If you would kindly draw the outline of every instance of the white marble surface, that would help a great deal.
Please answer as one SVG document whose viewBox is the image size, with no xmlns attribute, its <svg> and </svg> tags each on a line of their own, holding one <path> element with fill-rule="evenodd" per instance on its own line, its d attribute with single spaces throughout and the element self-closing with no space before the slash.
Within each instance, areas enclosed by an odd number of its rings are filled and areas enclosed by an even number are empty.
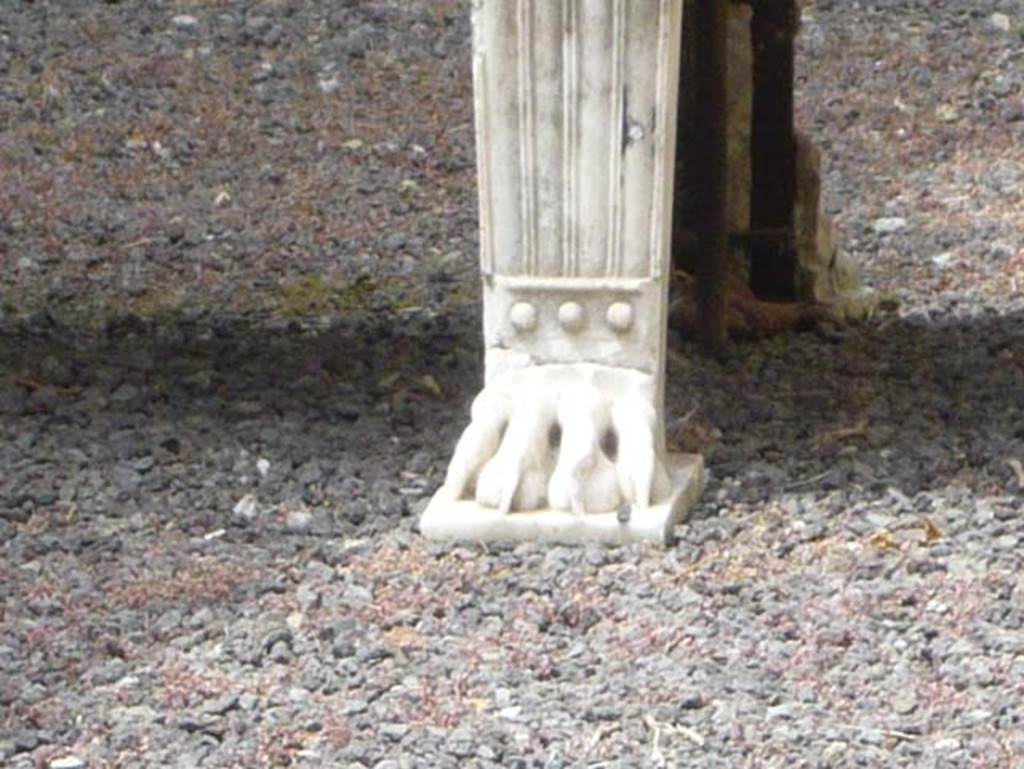
<svg viewBox="0 0 1024 769">
<path fill-rule="evenodd" d="M 473 0 L 474 90 L 480 209 L 486 384 L 473 405 L 471 421 L 455 448 L 446 481 L 425 521 L 426 529 L 457 534 L 460 520 L 470 538 L 503 532 L 520 538 L 652 536 L 662 537 L 680 496 L 669 481 L 664 444 L 663 393 L 682 0 Z M 610 527 L 599 516 L 628 506 L 635 510 L 634 522 Z"/>
<path fill-rule="evenodd" d="M 661 503 L 642 510 L 632 509 L 628 522 L 620 521 L 617 512 L 581 514 L 547 509 L 503 514 L 493 507 L 482 506 L 473 500 L 454 500 L 442 493 L 436 494 L 420 518 L 419 528 L 424 537 L 435 540 L 473 542 L 530 541 L 569 544 L 599 542 L 614 545 L 643 541 L 667 544 L 671 543 L 673 528 L 685 519 L 703 491 L 704 469 L 701 456 L 686 454 L 670 454 L 668 460 L 671 488 L 670 496 Z"/>
</svg>

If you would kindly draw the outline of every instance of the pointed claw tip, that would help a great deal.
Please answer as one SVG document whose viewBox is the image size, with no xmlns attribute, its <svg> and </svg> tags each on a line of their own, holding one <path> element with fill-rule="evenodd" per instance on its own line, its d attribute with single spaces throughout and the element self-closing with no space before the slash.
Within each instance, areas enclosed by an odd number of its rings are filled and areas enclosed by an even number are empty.
<svg viewBox="0 0 1024 769">
<path fill-rule="evenodd" d="M 585 505 L 582 499 L 578 494 L 573 494 L 569 503 L 574 514 L 579 515 L 584 515 L 586 511 Z"/>
<path fill-rule="evenodd" d="M 511 500 L 509 499 L 507 500 L 502 500 L 500 505 L 498 509 L 499 514 L 504 515 L 510 514 L 511 510 Z"/>
</svg>

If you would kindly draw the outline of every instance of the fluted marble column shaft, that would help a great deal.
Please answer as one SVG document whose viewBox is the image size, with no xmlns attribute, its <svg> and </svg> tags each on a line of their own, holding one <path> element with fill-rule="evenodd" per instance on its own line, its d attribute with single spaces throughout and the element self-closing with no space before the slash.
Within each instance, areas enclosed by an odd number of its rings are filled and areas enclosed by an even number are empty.
<svg viewBox="0 0 1024 769">
<path fill-rule="evenodd" d="M 477 145 L 482 229 L 482 267 L 485 275 L 640 278 L 661 276 L 667 267 L 676 91 L 681 4 L 678 0 L 475 0 L 473 8 Z"/>
<path fill-rule="evenodd" d="M 671 207 L 682 0 L 477 0 L 473 3 L 475 96 L 481 235 L 481 269 L 484 279 L 488 379 L 512 366 L 546 363 L 598 362 L 634 368 L 663 377 L 668 274 L 670 269 Z"/>
</svg>

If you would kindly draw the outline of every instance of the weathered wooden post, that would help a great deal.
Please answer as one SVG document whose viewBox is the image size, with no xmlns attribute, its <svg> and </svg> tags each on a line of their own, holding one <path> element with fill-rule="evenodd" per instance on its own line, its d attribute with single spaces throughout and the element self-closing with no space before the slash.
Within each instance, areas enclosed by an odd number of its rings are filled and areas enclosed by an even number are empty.
<svg viewBox="0 0 1024 769">
<path fill-rule="evenodd" d="M 751 231 L 756 235 L 750 240 L 751 286 L 759 296 L 791 300 L 795 295 L 795 266 L 792 233 L 796 195 L 796 146 L 794 116 L 794 89 L 795 39 L 799 18 L 798 0 L 755 0 L 751 30 L 753 62 Z"/>
<path fill-rule="evenodd" d="M 686 0 L 679 103 L 674 222 L 674 254 L 677 268 L 696 277 L 696 329 L 708 351 L 719 347 L 724 336 L 722 287 L 770 302 L 816 304 L 837 319 L 864 317 L 874 309 L 875 295 L 861 285 L 856 265 L 839 249 L 823 201 L 820 154 L 808 137 L 797 132 L 794 122 L 795 41 L 802 3 L 798 0 Z M 710 237 L 724 208 L 728 245 L 723 259 L 720 242 Z M 725 136 L 725 153 L 714 141 Z M 771 303 L 762 307 L 766 317 L 771 314 Z"/>
<path fill-rule="evenodd" d="M 721 0 L 700 0 L 693 15 L 694 34 L 688 38 L 694 42 L 696 59 L 704 63 L 705 76 L 695 81 L 696 103 L 702 105 L 702 114 L 694 132 L 694 174 L 699 181 L 695 204 L 697 228 L 697 267 L 696 272 L 699 325 L 699 342 L 706 353 L 719 354 L 727 342 L 726 315 L 727 272 L 729 267 L 728 190 L 727 66 L 729 2 Z"/>
</svg>

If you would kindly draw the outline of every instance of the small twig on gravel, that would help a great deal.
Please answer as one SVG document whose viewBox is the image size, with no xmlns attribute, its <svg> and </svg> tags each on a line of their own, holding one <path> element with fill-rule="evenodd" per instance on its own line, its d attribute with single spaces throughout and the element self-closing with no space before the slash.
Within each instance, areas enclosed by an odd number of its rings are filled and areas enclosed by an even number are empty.
<svg viewBox="0 0 1024 769">
<path fill-rule="evenodd" d="M 673 425 L 679 426 L 683 426 L 689 423 L 697 413 L 699 406 L 694 406 L 683 416 L 673 422 Z"/>
<path fill-rule="evenodd" d="M 665 763 L 665 758 L 660 749 L 659 745 L 661 733 L 661 725 L 650 716 L 644 716 L 644 720 L 649 729 L 653 732 L 653 739 L 650 759 L 652 764 L 658 766 L 663 766 Z"/>
<path fill-rule="evenodd" d="M 883 729 L 879 731 L 882 736 L 890 737 L 902 741 L 912 742 L 918 739 L 919 735 L 916 735 L 896 730 Z"/>
<path fill-rule="evenodd" d="M 674 727 L 674 731 L 699 747 L 704 747 L 705 743 L 705 740 L 703 736 L 695 730 L 688 727 L 678 725 Z"/>
<path fill-rule="evenodd" d="M 689 727 L 682 725 L 656 721 L 652 716 L 648 715 L 644 717 L 645 724 L 655 733 L 656 739 L 656 743 L 661 732 L 665 732 L 681 736 L 699 747 L 705 746 L 705 739 L 699 732 Z"/>
<path fill-rule="evenodd" d="M 606 722 L 601 724 L 595 729 L 594 733 L 591 737 L 586 749 L 585 755 L 589 755 L 603 739 L 612 734 L 620 729 L 620 724 L 613 722 Z"/>
<path fill-rule="evenodd" d="M 866 433 L 868 425 L 867 420 L 863 419 L 851 426 L 823 432 L 816 436 L 813 442 L 815 446 L 819 448 L 830 443 L 838 443 L 852 438 L 863 437 Z"/>
<path fill-rule="evenodd" d="M 812 484 L 827 477 L 832 471 L 830 467 L 830 469 L 810 477 L 787 484 L 784 488 L 785 491 L 790 491 L 803 486 Z"/>
</svg>

